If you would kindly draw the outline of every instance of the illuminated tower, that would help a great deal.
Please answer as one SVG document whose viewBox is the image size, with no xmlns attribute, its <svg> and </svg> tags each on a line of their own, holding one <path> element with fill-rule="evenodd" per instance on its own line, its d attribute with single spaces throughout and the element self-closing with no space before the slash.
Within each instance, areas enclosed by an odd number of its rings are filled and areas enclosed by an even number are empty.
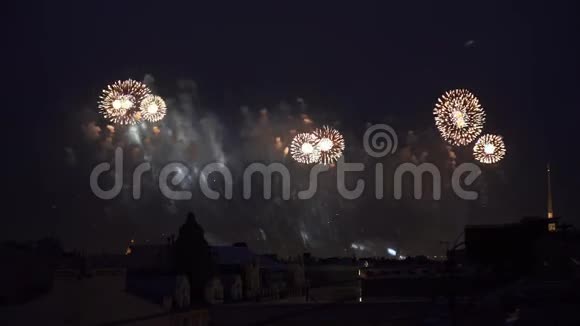
<svg viewBox="0 0 580 326">
<path fill-rule="evenodd" d="M 547 167 L 547 218 L 551 220 L 554 216 L 553 211 L 552 200 L 551 185 L 550 166 L 548 162 Z M 552 232 L 556 231 L 556 225 L 553 221 L 548 224 L 548 230 Z"/>
</svg>

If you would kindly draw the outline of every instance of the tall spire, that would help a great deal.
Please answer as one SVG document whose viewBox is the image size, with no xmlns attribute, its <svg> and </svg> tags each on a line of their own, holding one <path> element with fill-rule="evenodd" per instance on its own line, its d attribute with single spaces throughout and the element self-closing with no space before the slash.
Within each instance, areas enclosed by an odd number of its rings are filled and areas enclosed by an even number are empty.
<svg viewBox="0 0 580 326">
<path fill-rule="evenodd" d="M 549 162 L 547 165 L 547 218 L 550 219 L 554 218 L 552 202 L 551 182 L 550 167 Z M 555 232 L 557 228 L 556 229 L 556 224 L 555 222 L 551 222 L 549 223 L 548 224 L 548 231 L 553 232 Z"/>
<path fill-rule="evenodd" d="M 550 169 L 550 165 L 548 162 L 547 167 L 547 215 L 548 219 L 550 219 L 554 217 L 553 212 L 552 200 L 551 183 Z"/>
</svg>

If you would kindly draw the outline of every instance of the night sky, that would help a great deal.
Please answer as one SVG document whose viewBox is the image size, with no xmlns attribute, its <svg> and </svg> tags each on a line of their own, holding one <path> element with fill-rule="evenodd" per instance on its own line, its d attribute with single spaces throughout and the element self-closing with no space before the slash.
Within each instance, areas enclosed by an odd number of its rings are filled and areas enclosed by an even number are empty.
<svg viewBox="0 0 580 326">
<path fill-rule="evenodd" d="M 507 223 L 529 215 L 546 215 L 546 162 L 552 165 L 555 214 L 571 224 L 580 225 L 575 199 L 580 181 L 576 139 L 578 74 L 577 3 L 505 2 L 470 4 L 463 2 L 370 3 L 366 5 L 311 4 L 267 7 L 241 4 L 209 7 L 192 2 L 178 5 L 161 2 L 121 2 L 89 4 L 69 1 L 44 4 L 41 52 L 44 66 L 46 108 L 32 108 L 35 116 L 30 123 L 35 133 L 30 155 L 45 164 L 34 167 L 38 198 L 22 200 L 20 213 L 7 217 L 0 234 L 5 239 L 27 240 L 49 235 L 60 237 L 67 248 L 119 252 L 133 236 L 138 241 L 161 241 L 162 235 L 175 232 L 189 209 L 194 210 L 207 233 L 219 242 L 245 241 L 258 251 L 290 254 L 305 250 L 322 255 L 351 255 L 352 243 L 374 248 L 397 247 L 410 254 L 437 254 L 442 248 L 437 241 L 455 239 L 465 223 Z M 158 93 L 167 98 L 178 97 L 178 80 L 194 80 L 197 86 L 195 97 L 196 112 L 222 130 L 225 157 L 234 157 L 242 127 L 239 107 L 247 105 L 254 114 L 267 107 L 273 118 L 281 101 L 294 105 L 297 98 L 304 98 L 315 121 L 338 120 L 348 140 L 360 147 L 365 123 L 390 123 L 396 128 L 404 146 L 413 145 L 403 137 L 411 130 L 419 136 L 422 150 L 432 154 L 444 147 L 435 132 L 432 111 L 436 98 L 449 88 L 469 88 L 479 97 L 487 112 L 486 132 L 503 134 L 509 152 L 496 168 L 484 170 L 487 203 L 460 205 L 448 200 L 432 210 L 433 202 L 376 204 L 362 201 L 347 203 L 319 198 L 323 214 L 338 216 L 328 231 L 320 210 L 312 217 L 302 216 L 304 207 L 284 207 L 265 202 L 216 203 L 204 205 L 193 201 L 168 211 L 160 199 L 153 196 L 146 203 L 110 204 L 91 197 L 88 177 L 92 161 L 91 145 L 82 139 L 83 129 L 91 118 L 103 126 L 96 113 L 99 91 L 114 80 L 128 78 L 142 80 L 146 74 L 153 75 Z M 83 164 L 67 165 L 67 147 Z M 468 150 L 456 150 L 458 158 L 466 161 Z M 357 153 L 347 149 L 346 158 L 355 162 Z M 363 254 L 381 254 L 380 249 L 374 249 Z"/>
</svg>

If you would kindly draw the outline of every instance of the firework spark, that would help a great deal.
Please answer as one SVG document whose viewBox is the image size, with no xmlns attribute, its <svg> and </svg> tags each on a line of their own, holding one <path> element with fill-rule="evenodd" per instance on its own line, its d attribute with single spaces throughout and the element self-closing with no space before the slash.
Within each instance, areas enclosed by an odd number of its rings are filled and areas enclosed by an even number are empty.
<svg viewBox="0 0 580 326">
<path fill-rule="evenodd" d="M 293 139 L 291 143 L 290 150 L 291 155 L 297 162 L 307 164 L 316 163 L 320 158 L 320 151 L 317 146 L 317 138 L 313 134 L 307 133 L 298 133 Z"/>
<path fill-rule="evenodd" d="M 443 96 L 439 98 L 434 110 L 435 122 L 438 129 L 443 139 L 452 145 L 463 146 L 472 142 L 481 134 L 485 120 L 485 113 L 476 96 L 464 89 L 457 89 L 446 92 Z"/>
<path fill-rule="evenodd" d="M 506 153 L 506 149 L 505 145 L 501 136 L 497 135 L 489 134 L 485 134 L 478 139 L 473 149 L 474 157 L 482 163 L 487 164 L 491 164 L 496 163 L 503 159 Z"/>
<path fill-rule="evenodd" d="M 148 95 L 141 101 L 140 108 L 140 114 L 142 118 L 146 120 L 151 122 L 155 122 L 161 120 L 165 116 L 167 108 L 165 102 L 161 97 L 154 95 Z"/>
<path fill-rule="evenodd" d="M 337 130 L 327 126 L 323 126 L 323 128 L 319 128 L 314 131 L 313 134 L 318 140 L 317 147 L 320 151 L 320 157 L 319 162 L 327 165 L 331 164 L 337 161 L 342 155 L 343 151 L 345 147 L 344 138 Z"/>
<path fill-rule="evenodd" d="M 131 79 L 123 81 L 118 81 L 107 87 L 103 92 L 100 98 L 99 107 L 101 112 L 105 118 L 116 124 L 127 125 L 136 123 L 140 118 L 139 105 L 144 98 L 151 93 L 148 87 L 144 84 L 134 80 Z"/>
</svg>

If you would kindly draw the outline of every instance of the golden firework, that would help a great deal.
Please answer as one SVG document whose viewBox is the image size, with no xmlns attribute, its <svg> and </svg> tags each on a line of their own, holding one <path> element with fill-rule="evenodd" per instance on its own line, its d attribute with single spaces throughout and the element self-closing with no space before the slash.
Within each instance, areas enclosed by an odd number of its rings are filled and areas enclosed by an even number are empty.
<svg viewBox="0 0 580 326">
<path fill-rule="evenodd" d="M 320 158 L 320 151 L 317 146 L 317 138 L 313 134 L 307 133 L 298 133 L 293 139 L 290 146 L 290 152 L 292 156 L 297 162 L 307 164 L 316 163 Z"/>
<path fill-rule="evenodd" d="M 482 163 L 487 164 L 491 164 L 496 163 L 503 159 L 506 153 L 506 149 L 505 145 L 501 136 L 497 135 L 489 134 L 485 134 L 478 139 L 473 149 L 475 159 Z"/>
<path fill-rule="evenodd" d="M 167 108 L 165 102 L 161 97 L 152 94 L 144 97 L 145 98 L 141 101 L 140 108 L 140 116 L 144 119 L 151 122 L 155 122 L 161 120 L 165 116 Z"/>
<path fill-rule="evenodd" d="M 107 89 L 104 89 L 100 97 L 99 108 L 104 117 L 114 123 L 124 125 L 133 124 L 140 120 L 139 105 L 144 98 L 151 93 L 148 87 L 144 84 L 138 81 L 127 79 L 129 80 L 119 81 L 107 86 Z"/>
<path fill-rule="evenodd" d="M 323 126 L 323 128 L 318 128 L 312 133 L 317 139 L 317 147 L 320 152 L 320 156 L 319 163 L 328 165 L 334 163 L 341 157 L 345 147 L 344 138 L 337 130 L 327 126 Z"/>
<path fill-rule="evenodd" d="M 443 139 L 452 145 L 463 146 L 472 142 L 481 134 L 485 120 L 485 113 L 476 96 L 467 90 L 463 89 L 455 89 L 447 92 L 441 97 L 438 100 L 434 110 L 435 122 L 438 129 Z"/>
</svg>

